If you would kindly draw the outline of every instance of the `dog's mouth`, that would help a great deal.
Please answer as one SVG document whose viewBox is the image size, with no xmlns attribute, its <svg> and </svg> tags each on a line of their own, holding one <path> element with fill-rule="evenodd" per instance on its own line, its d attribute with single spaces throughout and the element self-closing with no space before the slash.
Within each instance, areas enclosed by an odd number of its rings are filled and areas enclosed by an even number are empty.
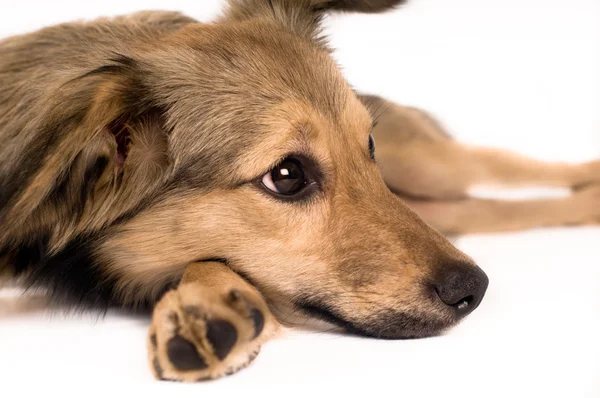
<svg viewBox="0 0 600 398">
<path fill-rule="evenodd" d="M 297 301 L 296 306 L 302 310 L 306 315 L 319 319 L 340 327 L 350 333 L 361 336 L 383 339 L 409 339 L 430 337 L 438 335 L 455 324 L 459 320 L 454 317 L 444 317 L 443 319 L 438 316 L 416 316 L 403 312 L 399 312 L 388 309 L 376 312 L 377 314 L 362 321 L 349 320 L 339 315 L 329 306 L 306 300 L 308 301 Z"/>
</svg>

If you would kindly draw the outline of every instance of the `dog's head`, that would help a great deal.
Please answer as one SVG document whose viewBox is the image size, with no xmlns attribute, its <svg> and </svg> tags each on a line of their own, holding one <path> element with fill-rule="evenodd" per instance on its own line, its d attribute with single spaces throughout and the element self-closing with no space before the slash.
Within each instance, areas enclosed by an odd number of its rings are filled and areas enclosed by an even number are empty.
<svg viewBox="0 0 600 398">
<path fill-rule="evenodd" d="M 213 24 L 190 23 L 150 45 L 140 45 L 125 57 L 119 57 L 81 78 L 96 87 L 88 123 L 101 117 L 108 120 L 76 161 L 94 165 L 86 168 L 95 184 L 93 203 L 88 205 L 88 225 L 100 225 L 100 220 L 115 219 L 95 252 L 129 300 L 150 286 L 160 287 L 193 260 L 221 259 L 255 285 L 272 302 L 325 319 L 367 335 L 389 338 L 428 336 L 450 326 L 478 306 L 487 286 L 487 276 L 468 258 L 424 222 L 388 190 L 377 167 L 371 117 L 339 71 L 319 33 L 318 23 L 326 10 L 379 12 L 402 2 L 390 0 L 234 0 L 221 20 Z"/>
</svg>

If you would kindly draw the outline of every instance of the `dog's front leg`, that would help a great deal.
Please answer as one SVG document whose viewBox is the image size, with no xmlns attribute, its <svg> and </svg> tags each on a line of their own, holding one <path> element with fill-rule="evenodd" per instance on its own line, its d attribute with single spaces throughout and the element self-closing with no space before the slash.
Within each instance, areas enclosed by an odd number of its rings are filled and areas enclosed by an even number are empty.
<svg viewBox="0 0 600 398">
<path fill-rule="evenodd" d="M 215 378 L 233 373 L 247 366 L 257 355 L 263 342 L 274 332 L 278 325 L 274 317 L 269 310 L 264 299 L 257 290 L 224 264 L 217 262 L 200 262 L 189 265 L 178 288 L 167 293 L 159 302 L 154 310 L 148 345 L 150 365 L 154 374 L 157 379 L 191 382 Z"/>
</svg>

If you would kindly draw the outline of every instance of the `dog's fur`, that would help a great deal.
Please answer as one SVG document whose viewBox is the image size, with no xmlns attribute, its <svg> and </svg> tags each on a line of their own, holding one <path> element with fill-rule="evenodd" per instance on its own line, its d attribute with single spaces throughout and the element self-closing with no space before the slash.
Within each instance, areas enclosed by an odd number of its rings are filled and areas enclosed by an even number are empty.
<svg viewBox="0 0 600 398">
<path fill-rule="evenodd" d="M 328 11 L 380 12 L 401 4 L 400 0 L 232 0 L 222 19 L 205 25 L 177 13 L 149 12 L 85 23 L 64 24 L 0 42 L 0 218 L 0 271 L 14 273 L 26 287 L 44 287 L 51 297 L 87 305 L 155 308 L 148 346 L 154 374 L 160 378 L 190 381 L 231 373 L 247 364 L 278 324 L 266 303 L 282 317 L 297 311 L 326 319 L 361 334 L 389 338 L 429 336 L 455 324 L 462 317 L 437 298 L 434 283 L 449 269 L 480 273 L 473 263 L 397 198 L 401 196 L 417 213 L 438 230 L 460 232 L 517 229 L 541 225 L 598 222 L 599 214 L 593 203 L 598 200 L 599 164 L 549 165 L 495 151 L 464 147 L 450 138 L 433 118 L 420 110 L 389 104 L 379 97 L 357 96 L 340 74 L 319 31 L 319 19 Z M 563 186 L 589 186 L 566 200 L 537 203 L 506 203 L 468 198 L 468 188 L 479 182 L 523 183 L 535 180 Z M 300 196 L 292 198 L 269 194 L 260 179 L 290 155 L 299 158 L 311 181 Z M 370 154 L 369 137 L 371 130 L 377 141 L 377 156 L 384 178 Z M 479 290 L 488 282 L 481 276 Z"/>
</svg>

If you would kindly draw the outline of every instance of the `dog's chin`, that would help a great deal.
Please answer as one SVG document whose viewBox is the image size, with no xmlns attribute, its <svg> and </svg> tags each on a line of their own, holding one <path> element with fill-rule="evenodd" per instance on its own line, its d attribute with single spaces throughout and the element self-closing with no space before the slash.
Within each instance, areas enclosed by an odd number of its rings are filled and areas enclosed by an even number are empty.
<svg viewBox="0 0 600 398">
<path fill-rule="evenodd" d="M 423 315 L 418 317 L 407 313 L 388 310 L 380 312 L 375 316 L 369 317 L 363 321 L 350 320 L 338 315 L 333 311 L 322 306 L 312 304 L 312 303 L 303 302 L 296 305 L 309 316 L 317 318 L 338 326 L 342 328 L 350 333 L 362 336 L 383 339 L 411 339 L 431 337 L 439 335 L 456 324 L 459 320 L 453 316 L 444 317 Z"/>
</svg>

